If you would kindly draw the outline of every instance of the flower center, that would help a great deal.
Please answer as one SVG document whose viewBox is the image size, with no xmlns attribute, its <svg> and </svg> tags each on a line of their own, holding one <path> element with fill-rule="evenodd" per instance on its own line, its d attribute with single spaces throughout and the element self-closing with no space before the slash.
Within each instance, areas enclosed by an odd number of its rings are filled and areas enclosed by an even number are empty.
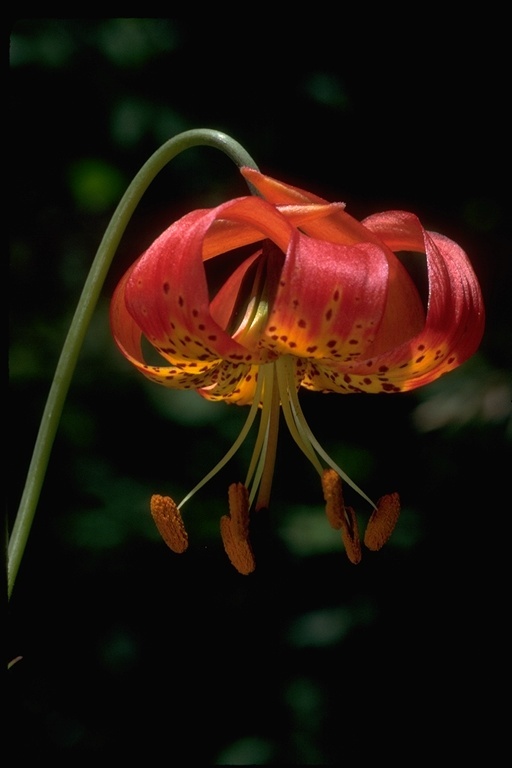
<svg viewBox="0 0 512 768">
<path fill-rule="evenodd" d="M 210 306 L 211 315 L 231 337 L 246 348 L 256 351 L 261 347 L 259 343 L 269 317 L 269 309 L 274 302 L 284 258 L 283 252 L 271 241 L 263 240 L 256 251 L 253 248 L 249 257 L 246 250 L 230 252 L 227 266 L 231 265 L 230 278 L 223 277 L 219 282 L 219 275 L 209 268 L 208 281 L 213 296 Z M 232 266 L 237 257 L 242 259 L 234 270 Z M 216 293 L 214 287 L 220 284 L 220 288 Z"/>
</svg>

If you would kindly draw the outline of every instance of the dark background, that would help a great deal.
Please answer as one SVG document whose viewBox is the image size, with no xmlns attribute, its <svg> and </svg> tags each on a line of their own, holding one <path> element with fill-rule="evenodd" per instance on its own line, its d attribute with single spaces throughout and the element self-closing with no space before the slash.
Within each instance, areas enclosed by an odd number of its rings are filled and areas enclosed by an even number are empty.
<svg viewBox="0 0 512 768">
<path fill-rule="evenodd" d="M 230 160 L 209 147 L 190 150 L 171 163 L 148 190 L 121 244 L 83 348 L 61 422 L 34 525 L 8 611 L 7 661 L 22 656 L 8 673 L 9 748 L 16 757 L 108 757 L 174 761 L 178 764 L 332 764 L 376 754 L 412 765 L 425 756 L 493 753 L 502 727 L 500 693 L 507 667 L 504 650 L 507 479 L 510 469 L 511 360 L 509 210 L 504 191 L 509 174 L 508 66 L 499 17 L 463 17 L 451 30 L 443 17 L 374 17 L 306 18 L 276 28 L 274 21 L 140 19 L 15 19 L 10 32 L 8 187 L 10 246 L 8 517 L 12 525 L 52 376 L 81 288 L 108 221 L 132 177 L 161 143 L 180 131 L 198 127 L 222 129 L 244 145 L 263 171 L 334 200 L 343 200 L 355 217 L 397 207 L 417 213 L 425 226 L 455 238 L 468 253 L 483 287 L 488 317 L 485 337 L 477 355 L 459 370 L 421 391 L 397 396 L 301 396 L 306 415 L 322 443 L 372 498 L 399 489 L 405 511 L 388 547 L 352 567 L 324 517 L 319 478 L 283 430 L 270 512 L 257 521 L 254 539 L 258 568 L 249 578 L 238 575 L 224 556 L 217 521 L 226 510 L 228 483 L 244 478 L 251 445 L 243 446 L 227 468 L 183 508 L 191 543 L 187 554 L 176 556 L 157 538 L 147 509 L 150 494 L 164 492 L 180 499 L 226 451 L 243 423 L 244 411 L 155 387 L 134 372 L 115 349 L 108 328 L 108 300 L 119 276 L 162 229 L 188 210 L 247 192 Z M 365 504 L 353 499 L 363 517 Z"/>
</svg>

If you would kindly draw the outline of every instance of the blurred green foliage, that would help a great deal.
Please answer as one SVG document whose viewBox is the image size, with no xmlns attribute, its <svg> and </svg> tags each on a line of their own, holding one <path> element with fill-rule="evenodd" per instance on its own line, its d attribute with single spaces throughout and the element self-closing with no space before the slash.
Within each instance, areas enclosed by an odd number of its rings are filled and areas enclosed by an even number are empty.
<svg viewBox="0 0 512 768">
<path fill-rule="evenodd" d="M 163 757 L 178 764 L 340 764 L 351 752 L 381 750 L 399 760 L 412 749 L 456 750 L 489 702 L 484 692 L 493 673 L 479 661 L 484 644 L 496 645 L 503 613 L 499 590 L 502 563 L 501 518 L 507 498 L 503 463 L 510 459 L 511 405 L 510 240 L 498 170 L 506 157 L 500 60 L 475 61 L 470 42 L 458 52 L 437 39 L 435 56 L 390 40 L 362 38 L 355 52 L 326 21 L 283 35 L 266 24 L 249 31 L 171 19 L 42 19 L 17 19 L 10 37 L 10 429 L 8 495 L 9 521 L 14 517 L 53 371 L 85 277 L 113 209 L 133 175 L 158 145 L 179 131 L 201 126 L 222 129 L 246 146 L 264 172 L 345 202 L 356 217 L 399 206 L 417 213 L 426 225 L 456 239 L 469 253 L 482 284 L 488 310 L 487 332 L 479 354 L 460 370 L 420 392 L 401 396 L 303 396 L 304 411 L 321 442 L 371 496 L 399 489 L 405 506 L 401 522 L 389 545 L 354 568 L 344 556 L 339 538 L 325 523 L 319 479 L 285 433 L 280 443 L 272 509 L 254 521 L 257 572 L 247 579 L 236 574 L 223 554 L 217 523 L 227 504 L 227 484 L 243 478 L 251 446 L 244 446 L 223 473 L 184 507 L 191 548 L 183 557 L 168 552 L 153 528 L 147 508 L 151 493 L 185 494 L 228 449 L 245 416 L 237 407 L 209 404 L 194 396 L 158 390 L 135 374 L 113 346 L 108 327 L 108 300 L 120 274 L 165 226 L 192 208 L 209 205 L 246 190 L 227 159 L 207 148 L 192 150 L 175 160 L 149 189 L 119 249 L 81 355 L 55 446 L 33 531 L 9 609 L 8 659 L 23 656 L 9 671 L 9 748 L 19 757 L 143 757 L 150 766 Z"/>
</svg>

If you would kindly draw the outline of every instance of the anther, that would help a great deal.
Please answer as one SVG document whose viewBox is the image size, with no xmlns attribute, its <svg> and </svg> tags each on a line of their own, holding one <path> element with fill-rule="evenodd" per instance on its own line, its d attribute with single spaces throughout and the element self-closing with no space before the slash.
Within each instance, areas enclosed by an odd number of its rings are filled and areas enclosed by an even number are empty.
<svg viewBox="0 0 512 768">
<path fill-rule="evenodd" d="M 350 561 L 354 564 L 358 564 L 361 559 L 361 548 L 356 514 L 352 507 L 345 507 L 341 532 L 342 539 L 346 553 Z"/>
<path fill-rule="evenodd" d="M 340 476 L 332 469 L 325 469 L 322 474 L 322 485 L 326 507 L 326 515 L 331 526 L 337 530 L 341 530 L 341 535 L 347 556 L 352 563 L 357 564 L 361 561 L 361 548 L 356 515 L 354 509 L 350 507 L 345 507 L 342 492 L 342 482 Z"/>
<path fill-rule="evenodd" d="M 255 560 L 249 540 L 249 495 L 246 487 L 241 483 L 234 483 L 229 486 L 228 494 L 230 514 L 221 517 L 220 526 L 224 548 L 233 566 L 243 575 L 247 575 L 255 570 Z"/>
<path fill-rule="evenodd" d="M 382 496 L 377 503 L 377 507 L 372 514 L 366 528 L 364 539 L 364 543 L 370 550 L 377 551 L 388 541 L 398 520 L 400 512 L 400 500 L 398 492 Z"/>
<path fill-rule="evenodd" d="M 150 502 L 150 508 L 152 516 L 158 530 L 164 541 L 173 552 L 180 553 L 184 552 L 188 546 L 188 538 L 180 512 L 174 501 L 169 496 L 153 495 Z"/>
<path fill-rule="evenodd" d="M 331 527 L 337 530 L 341 529 L 343 524 L 343 518 L 345 509 L 342 491 L 342 485 L 340 476 L 332 469 L 324 469 L 321 480 L 324 498 L 326 505 L 326 514 Z"/>
</svg>

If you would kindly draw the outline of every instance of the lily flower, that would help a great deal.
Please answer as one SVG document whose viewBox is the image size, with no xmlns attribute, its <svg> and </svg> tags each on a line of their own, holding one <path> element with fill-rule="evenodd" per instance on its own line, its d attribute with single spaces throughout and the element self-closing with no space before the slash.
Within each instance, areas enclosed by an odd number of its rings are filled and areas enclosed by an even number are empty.
<svg viewBox="0 0 512 768">
<path fill-rule="evenodd" d="M 427 384 L 460 365 L 476 351 L 483 333 L 484 311 L 480 287 L 465 252 L 446 236 L 426 231 L 413 213 L 393 211 L 372 215 L 360 222 L 348 214 L 343 203 L 330 202 L 244 166 L 240 172 L 259 194 L 235 198 L 210 209 L 194 210 L 171 225 L 126 272 L 114 292 L 111 305 L 111 328 L 120 351 L 141 374 L 164 387 L 195 390 L 205 399 L 250 406 L 247 419 L 233 447 L 178 505 L 170 497 L 154 495 L 150 504 L 153 517 L 166 542 L 176 551 L 184 551 L 188 542 L 180 511 L 184 503 L 225 465 L 246 438 L 259 413 L 260 420 L 246 481 L 229 486 L 229 514 L 221 518 L 221 532 L 227 554 L 240 573 L 251 573 L 255 564 L 249 538 L 249 512 L 269 506 L 281 412 L 294 440 L 320 475 L 329 523 L 341 533 L 350 561 L 359 562 L 361 555 L 356 515 L 343 501 L 342 481 L 360 494 L 373 509 L 363 542 L 371 549 L 379 549 L 388 540 L 401 508 L 398 493 L 386 494 L 375 504 L 346 474 L 318 443 L 301 410 L 298 394 L 300 387 L 320 392 L 351 393 L 391 393 L 408 391 Z M 427 267 L 428 295 L 425 301 L 398 256 L 406 251 Z M 145 361 L 142 344 L 143 337 L 158 352 L 163 364 Z"/>
</svg>

